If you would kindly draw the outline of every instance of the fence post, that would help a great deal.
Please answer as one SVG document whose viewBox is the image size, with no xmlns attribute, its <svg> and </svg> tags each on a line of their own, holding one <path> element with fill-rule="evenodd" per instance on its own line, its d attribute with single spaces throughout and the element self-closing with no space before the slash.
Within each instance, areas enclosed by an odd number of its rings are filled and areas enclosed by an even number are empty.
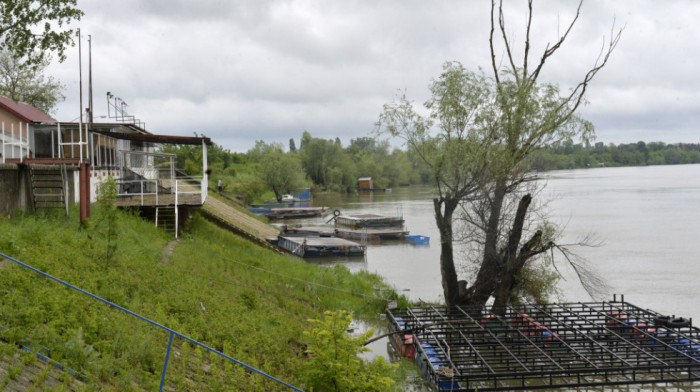
<svg viewBox="0 0 700 392">
<path fill-rule="evenodd" d="M 175 220 L 175 236 L 176 240 L 178 238 L 179 222 L 178 212 L 179 208 L 178 203 L 178 182 L 179 181 L 175 180 L 175 206 L 174 210 Z"/>
</svg>

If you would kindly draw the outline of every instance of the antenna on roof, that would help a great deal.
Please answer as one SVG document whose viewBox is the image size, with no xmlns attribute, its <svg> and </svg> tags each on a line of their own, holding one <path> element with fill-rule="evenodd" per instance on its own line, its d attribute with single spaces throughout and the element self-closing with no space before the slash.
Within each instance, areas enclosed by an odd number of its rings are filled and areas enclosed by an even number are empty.
<svg viewBox="0 0 700 392">
<path fill-rule="evenodd" d="M 125 101 L 111 93 L 112 92 L 107 92 L 108 114 L 108 118 L 114 118 L 116 121 L 126 123 L 131 123 L 145 130 L 145 123 L 138 119 L 133 115 L 129 115 L 126 109 L 128 105 Z"/>
</svg>

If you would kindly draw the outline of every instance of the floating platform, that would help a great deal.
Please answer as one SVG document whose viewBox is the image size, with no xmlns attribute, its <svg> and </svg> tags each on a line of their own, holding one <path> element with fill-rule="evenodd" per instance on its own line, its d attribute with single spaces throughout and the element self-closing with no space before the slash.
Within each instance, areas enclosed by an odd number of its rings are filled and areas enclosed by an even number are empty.
<svg viewBox="0 0 700 392">
<path fill-rule="evenodd" d="M 318 216 L 322 216 L 328 209 L 328 207 L 290 207 L 286 208 L 271 208 L 268 212 L 261 214 L 270 219 L 296 219 L 314 217 Z"/>
<path fill-rule="evenodd" d="M 357 215 L 346 215 L 348 216 L 341 215 L 334 217 L 336 225 L 341 225 L 354 228 L 375 227 L 403 226 L 405 220 L 401 217 L 389 217 L 381 215 L 371 214 L 359 214 Z"/>
<path fill-rule="evenodd" d="M 336 237 L 336 231 L 334 228 L 326 227 L 314 227 L 296 226 L 282 225 L 281 231 L 284 236 L 307 236 L 330 237 Z"/>
<path fill-rule="evenodd" d="M 279 247 L 293 254 L 303 257 L 327 257 L 340 256 L 347 257 L 364 256 L 366 251 L 366 246 L 347 240 L 333 237 L 301 236 L 297 237 L 293 236 L 280 236 L 278 243 Z"/>
<path fill-rule="evenodd" d="M 418 308 L 389 309 L 387 315 L 391 335 L 389 341 L 398 353 L 413 357 L 426 378 L 438 391 L 490 391 L 564 388 L 568 390 L 581 387 L 602 388 L 621 385 L 650 384 L 670 386 L 689 385 L 700 380 L 700 328 L 693 327 L 690 319 L 668 316 L 627 303 L 623 300 L 610 302 L 528 305 L 507 308 L 503 317 L 492 313 L 487 308 L 431 306 Z"/>
<path fill-rule="evenodd" d="M 265 208 L 263 209 L 280 208 L 291 207 L 295 204 L 294 203 L 293 201 L 283 202 L 275 202 L 267 201 L 264 203 L 254 204 L 250 204 L 251 208 Z"/>
<path fill-rule="evenodd" d="M 378 241 L 383 240 L 402 239 L 410 233 L 408 231 L 385 229 L 361 229 L 357 230 L 351 229 L 340 229 L 325 227 L 315 227 L 293 226 L 284 225 L 282 228 L 283 235 L 296 236 L 338 237 L 347 239 L 356 240 Z"/>
<path fill-rule="evenodd" d="M 407 236 L 410 232 L 406 231 L 381 229 L 363 229 L 359 230 L 345 229 L 336 229 L 335 232 L 338 237 L 349 239 L 376 241 L 382 240 L 401 239 Z"/>
</svg>

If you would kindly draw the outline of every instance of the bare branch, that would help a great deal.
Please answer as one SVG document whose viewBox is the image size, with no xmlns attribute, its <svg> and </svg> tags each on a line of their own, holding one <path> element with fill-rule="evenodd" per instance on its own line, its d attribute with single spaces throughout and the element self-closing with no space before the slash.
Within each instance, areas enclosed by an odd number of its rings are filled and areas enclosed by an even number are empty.
<svg viewBox="0 0 700 392">
<path fill-rule="evenodd" d="M 503 10 L 503 4 L 502 0 L 500 0 L 499 9 L 499 25 L 501 32 L 508 59 L 517 82 L 520 83 L 520 77 L 517 71 L 517 68 L 515 64 L 512 52 L 511 53 L 510 43 L 507 37 L 507 33 L 505 27 L 505 20 Z"/>
<path fill-rule="evenodd" d="M 496 64 L 496 57 L 494 45 L 494 37 L 495 27 L 494 23 L 495 5 L 495 0 L 492 0 L 491 9 L 491 25 L 489 41 L 491 54 L 492 66 L 497 87 L 500 86 L 500 80 L 498 68 Z"/>
<path fill-rule="evenodd" d="M 549 57 L 551 57 L 561 46 L 565 41 L 577 20 L 580 14 L 580 11 L 584 0 L 580 0 L 576 10 L 576 15 L 570 23 L 566 31 L 552 47 L 547 46 L 543 54 L 539 64 L 534 71 L 530 77 L 533 82 L 537 80 L 542 68 Z"/>
<path fill-rule="evenodd" d="M 530 45 L 530 37 L 532 17 L 533 13 L 532 0 L 528 0 L 528 19 L 527 23 L 526 32 L 525 46 L 523 60 L 523 78 L 527 77 L 528 64 L 528 60 Z"/>
</svg>

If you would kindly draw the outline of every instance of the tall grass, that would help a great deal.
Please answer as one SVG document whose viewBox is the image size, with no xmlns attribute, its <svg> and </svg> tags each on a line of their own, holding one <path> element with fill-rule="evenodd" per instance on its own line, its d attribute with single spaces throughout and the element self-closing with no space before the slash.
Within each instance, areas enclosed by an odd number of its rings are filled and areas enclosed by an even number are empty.
<svg viewBox="0 0 700 392">
<path fill-rule="evenodd" d="M 109 241 L 100 222 L 100 208 L 93 208 L 92 224 L 82 229 L 73 210 L 71 220 L 58 216 L 20 216 L 10 220 L 0 218 L 0 251 L 48 273 L 182 333 L 292 384 L 300 385 L 299 375 L 306 364 L 303 332 L 312 328 L 308 319 L 320 319 L 325 310 L 351 310 L 364 317 L 384 310 L 387 298 L 396 299 L 396 294 L 387 288 L 376 275 L 366 273 L 352 274 L 344 267 L 324 268 L 261 248 L 211 224 L 195 214 L 186 233 L 176 246 L 172 256 L 162 253 L 171 236 L 129 212 L 121 211 L 116 216 L 117 235 L 116 254 L 106 257 Z M 51 349 L 53 358 L 85 374 L 89 390 L 115 387 L 121 390 L 152 390 L 158 387 L 169 334 L 144 322 L 7 261 L 0 273 L 0 323 L 10 328 L 1 335 L 10 342 L 26 338 Z M 227 390 L 256 391 L 279 390 L 279 385 L 176 338 L 165 382 L 171 390 Z"/>
</svg>

